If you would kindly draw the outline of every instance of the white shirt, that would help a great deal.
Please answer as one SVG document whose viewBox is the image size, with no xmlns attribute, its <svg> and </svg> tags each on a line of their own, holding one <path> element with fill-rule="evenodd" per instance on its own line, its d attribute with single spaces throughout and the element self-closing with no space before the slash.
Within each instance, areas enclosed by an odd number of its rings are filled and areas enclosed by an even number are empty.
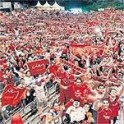
<svg viewBox="0 0 124 124">
<path fill-rule="evenodd" d="M 30 77 L 24 76 L 24 82 L 26 86 L 30 85 L 32 81 L 33 77 L 31 75 Z"/>
<path fill-rule="evenodd" d="M 44 89 L 45 81 L 44 83 L 43 81 L 41 86 L 35 85 L 34 86 L 36 94 L 37 99 L 40 99 L 38 100 L 42 99 L 46 99 L 46 97 Z"/>
<path fill-rule="evenodd" d="M 77 121 L 78 122 L 82 120 L 84 120 L 85 116 L 85 110 L 81 107 L 75 108 L 74 106 L 70 106 L 67 110 L 66 113 L 70 115 L 71 121 L 72 122 Z"/>
</svg>

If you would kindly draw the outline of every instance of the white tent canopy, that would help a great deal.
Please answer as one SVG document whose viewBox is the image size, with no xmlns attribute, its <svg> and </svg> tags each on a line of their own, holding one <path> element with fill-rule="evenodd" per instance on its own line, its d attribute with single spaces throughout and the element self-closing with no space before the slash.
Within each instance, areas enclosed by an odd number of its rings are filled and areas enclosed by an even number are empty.
<svg viewBox="0 0 124 124">
<path fill-rule="evenodd" d="M 55 2 L 52 6 L 53 9 L 58 10 L 64 10 L 64 7 L 59 6 L 56 1 Z"/>
<path fill-rule="evenodd" d="M 46 2 L 43 6 L 45 8 L 50 8 L 51 6 L 47 1 Z"/>
<path fill-rule="evenodd" d="M 51 5 L 46 1 L 47 2 L 43 5 L 42 6 L 38 0 L 38 2 L 36 6 L 38 8 L 45 10 L 64 10 L 64 7 L 59 6 L 57 3 L 56 1 L 53 5 Z"/>
<path fill-rule="evenodd" d="M 39 0 L 36 6 L 36 7 L 40 8 L 38 7 L 44 7 L 40 4 Z"/>
<path fill-rule="evenodd" d="M 65 8 L 63 7 L 61 7 L 61 10 L 65 10 Z"/>
</svg>

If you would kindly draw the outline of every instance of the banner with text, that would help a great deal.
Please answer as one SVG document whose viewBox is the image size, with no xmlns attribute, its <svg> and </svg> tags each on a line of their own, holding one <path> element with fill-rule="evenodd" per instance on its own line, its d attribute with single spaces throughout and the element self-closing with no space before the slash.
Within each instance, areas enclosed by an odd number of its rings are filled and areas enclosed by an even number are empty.
<svg viewBox="0 0 124 124">
<path fill-rule="evenodd" d="M 49 63 L 50 62 L 46 59 L 42 59 L 44 60 L 40 60 L 29 62 L 27 63 L 29 68 L 30 74 L 33 75 L 43 74 L 46 70 L 48 68 L 46 68 Z"/>
<path fill-rule="evenodd" d="M 15 106 L 23 99 L 25 98 L 26 92 L 26 88 L 19 88 L 11 84 L 10 84 L 6 86 L 2 94 L 2 99 L 1 97 L 2 105 L 3 106 L 8 105 Z"/>
</svg>

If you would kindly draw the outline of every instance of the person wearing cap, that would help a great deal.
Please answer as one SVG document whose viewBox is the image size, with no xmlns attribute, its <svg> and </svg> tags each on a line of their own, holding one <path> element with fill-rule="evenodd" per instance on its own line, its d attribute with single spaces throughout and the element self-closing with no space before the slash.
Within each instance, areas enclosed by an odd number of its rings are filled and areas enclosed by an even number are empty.
<svg viewBox="0 0 124 124">
<path fill-rule="evenodd" d="M 68 108 L 66 112 L 66 118 L 67 116 L 69 120 L 70 117 L 70 122 L 73 124 L 83 121 L 85 117 L 85 110 L 80 106 L 80 102 L 78 100 L 74 100 L 73 105 Z"/>
</svg>

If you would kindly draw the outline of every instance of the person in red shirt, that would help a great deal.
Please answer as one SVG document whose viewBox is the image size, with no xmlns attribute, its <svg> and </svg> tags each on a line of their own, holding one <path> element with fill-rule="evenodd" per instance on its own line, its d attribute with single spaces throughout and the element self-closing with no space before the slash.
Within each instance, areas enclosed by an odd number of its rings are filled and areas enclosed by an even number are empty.
<svg viewBox="0 0 124 124">
<path fill-rule="evenodd" d="M 108 98 L 109 103 L 109 107 L 112 111 L 112 116 L 113 124 L 115 124 L 115 122 L 116 122 L 119 110 L 119 100 L 118 102 L 119 98 L 118 96 L 114 96 L 110 95 Z M 113 91 L 115 90 L 111 91 L 111 92 L 115 92 Z"/>
<path fill-rule="evenodd" d="M 109 103 L 108 100 L 104 99 L 102 103 L 102 107 L 99 108 L 97 112 L 97 123 L 95 124 L 110 124 L 111 121 L 112 111 L 109 107 Z"/>
<path fill-rule="evenodd" d="M 62 85 L 61 83 L 60 86 L 60 87 L 65 90 L 67 90 L 66 92 L 66 96 L 65 100 L 66 98 L 65 107 L 70 107 L 68 106 L 72 105 L 73 101 L 75 100 L 79 100 L 82 106 L 87 100 L 87 95 L 89 94 L 90 90 L 88 86 L 83 82 L 82 82 L 81 78 L 76 78 L 76 81 L 73 83 L 67 86 Z"/>
<path fill-rule="evenodd" d="M 121 88 L 120 93 L 117 93 L 117 90 L 115 88 L 111 88 L 110 91 L 110 93 L 108 97 L 109 105 L 109 107 L 112 111 L 112 118 L 113 124 L 115 124 L 117 119 L 118 114 L 120 106 L 119 101 L 119 97 L 122 93 L 124 89 L 124 87 L 122 84 L 122 90 Z"/>
<path fill-rule="evenodd" d="M 56 64 L 54 63 L 49 67 L 49 71 L 50 73 L 55 75 L 56 76 L 57 75 L 57 71 L 59 68 L 60 67 Z"/>
<path fill-rule="evenodd" d="M 63 66 L 64 69 L 61 70 L 58 70 L 57 76 L 59 79 L 61 79 L 60 83 L 62 84 L 63 86 L 68 86 L 74 83 L 74 75 L 70 73 L 72 73 L 66 70 Z M 66 94 L 68 94 L 68 91 L 61 88 L 60 90 L 60 101 L 62 104 L 63 102 L 65 103 L 68 100 L 66 99 Z M 65 69 L 65 70 L 64 69 Z"/>
<path fill-rule="evenodd" d="M 58 78 L 63 80 L 67 78 L 67 73 L 60 67 L 57 71 L 57 78 Z"/>
</svg>

